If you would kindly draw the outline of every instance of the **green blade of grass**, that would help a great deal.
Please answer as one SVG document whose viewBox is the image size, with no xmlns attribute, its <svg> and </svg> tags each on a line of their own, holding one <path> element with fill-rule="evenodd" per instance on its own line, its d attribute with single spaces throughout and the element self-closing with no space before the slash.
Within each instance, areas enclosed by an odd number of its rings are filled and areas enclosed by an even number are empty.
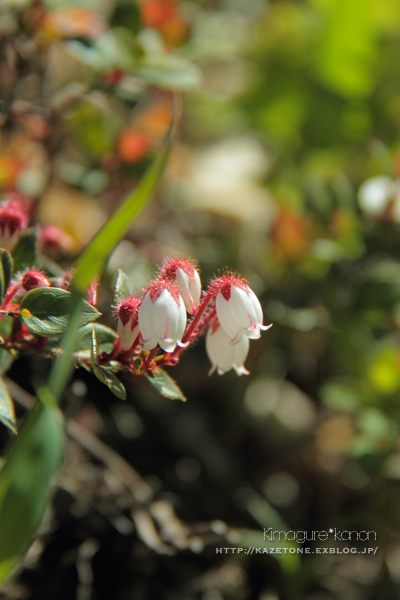
<svg viewBox="0 0 400 600">
<path fill-rule="evenodd" d="M 176 114 L 176 109 L 167 135 L 153 163 L 137 187 L 95 237 L 77 261 L 75 275 L 72 284 L 71 315 L 67 332 L 64 336 L 62 345 L 63 351 L 54 363 L 47 387 L 41 387 L 38 391 L 38 399 L 23 423 L 20 434 L 11 445 L 0 474 L 0 583 L 6 579 L 17 567 L 28 548 L 42 520 L 48 500 L 51 481 L 60 464 L 64 442 L 62 417 L 57 405 L 70 376 L 73 364 L 73 356 L 80 322 L 81 300 L 92 279 L 101 272 L 110 253 L 127 231 L 140 212 L 149 201 L 161 178 L 169 154 Z"/>
<path fill-rule="evenodd" d="M 49 490 L 52 479 L 61 462 L 64 445 L 64 430 L 62 416 L 54 400 L 49 398 L 48 391 L 42 401 L 36 402 L 35 406 L 27 416 L 15 441 L 11 446 L 4 465 L 0 473 L 0 583 L 11 575 L 28 549 L 41 522 L 49 499 Z"/>
</svg>

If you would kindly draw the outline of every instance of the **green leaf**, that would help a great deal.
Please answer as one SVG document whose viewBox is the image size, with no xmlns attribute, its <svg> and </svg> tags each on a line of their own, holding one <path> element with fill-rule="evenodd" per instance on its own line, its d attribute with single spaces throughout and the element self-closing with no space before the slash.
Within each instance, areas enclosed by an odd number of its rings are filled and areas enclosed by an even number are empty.
<svg viewBox="0 0 400 600">
<path fill-rule="evenodd" d="M 15 359 L 14 355 L 9 351 L 1 347 L 0 352 L 0 376 L 7 372 L 11 365 Z M 10 336 L 13 329 L 13 325 L 15 321 L 12 317 L 7 316 L 0 321 L 0 336 L 6 338 Z"/>
<path fill-rule="evenodd" d="M 37 288 L 28 292 L 23 298 L 20 304 L 21 311 L 29 311 L 30 316 L 22 315 L 22 320 L 29 330 L 36 334 L 52 337 L 62 335 L 68 329 L 70 317 L 72 310 L 72 296 L 70 292 L 56 288 Z M 84 325 L 97 319 L 101 313 L 95 308 L 85 301 L 82 301 L 82 307 L 79 318 L 79 324 Z"/>
<path fill-rule="evenodd" d="M 157 390 L 160 394 L 170 399 L 177 399 L 181 400 L 185 402 L 186 398 L 174 380 L 164 371 L 159 367 L 156 372 L 154 371 L 149 374 L 145 374 L 146 377 L 150 382 Z"/>
<path fill-rule="evenodd" d="M 102 324 L 95 323 L 94 325 L 88 324 L 78 330 L 78 337 L 75 350 L 76 352 L 91 351 L 92 347 L 92 331 L 94 326 L 98 345 L 98 353 L 101 354 L 104 352 L 110 353 L 113 348 L 113 342 L 118 338 L 118 334 L 111 328 Z"/>
<path fill-rule="evenodd" d="M 9 286 L 12 277 L 13 269 L 13 259 L 11 255 L 8 251 L 4 249 L 0 249 L 0 303 L 4 298 L 5 294 Z"/>
<path fill-rule="evenodd" d="M 14 403 L 3 380 L 0 377 L 0 421 L 15 433 L 17 433 L 16 424 L 16 420 L 14 407 Z"/>
<path fill-rule="evenodd" d="M 13 250 L 14 268 L 14 272 L 17 272 L 25 268 L 34 266 L 37 259 L 37 234 L 36 230 L 28 230 L 26 233 L 22 234 L 18 242 Z"/>
<path fill-rule="evenodd" d="M 37 402 L 23 423 L 18 436 L 11 445 L 3 468 L 0 473 L 0 583 L 4 581 L 15 569 L 32 542 L 33 537 L 42 520 L 48 502 L 50 483 L 61 461 L 64 442 L 64 434 L 61 414 L 57 408 Z"/>
<path fill-rule="evenodd" d="M 131 278 L 127 275 L 119 268 L 117 279 L 115 284 L 114 299 L 114 303 L 117 304 L 123 299 L 127 297 L 133 296 L 137 290 L 135 285 Z"/>
<path fill-rule="evenodd" d="M 109 388 L 112 393 L 122 400 L 126 400 L 126 391 L 124 386 L 112 372 L 110 369 L 100 366 L 99 361 L 99 352 L 95 326 L 93 324 L 92 329 L 92 337 L 91 360 L 91 365 L 94 373 L 97 378 Z"/>
<path fill-rule="evenodd" d="M 0 350 L 0 375 L 2 375 L 8 371 L 15 359 L 15 356 L 9 351 L 3 348 L 1 349 Z"/>
<path fill-rule="evenodd" d="M 125 400 L 127 396 L 125 387 L 124 386 L 113 372 L 105 367 L 101 366 L 94 370 L 95 376 L 110 389 L 111 392 L 117 397 L 122 400 Z"/>
</svg>

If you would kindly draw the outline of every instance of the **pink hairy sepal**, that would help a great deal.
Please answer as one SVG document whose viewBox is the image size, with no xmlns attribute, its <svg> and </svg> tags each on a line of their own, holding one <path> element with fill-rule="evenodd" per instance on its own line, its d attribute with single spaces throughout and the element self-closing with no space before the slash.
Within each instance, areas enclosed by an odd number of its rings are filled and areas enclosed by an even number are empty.
<svg viewBox="0 0 400 600">
<path fill-rule="evenodd" d="M 29 270 L 25 273 L 24 273 L 21 279 L 21 286 L 25 291 L 29 291 L 38 287 L 50 287 L 51 284 L 42 272 L 34 270 Z"/>
<path fill-rule="evenodd" d="M 151 300 L 154 303 L 158 298 L 164 290 L 167 290 L 176 302 L 179 307 L 180 303 L 180 294 L 178 288 L 174 284 L 174 283 L 166 279 L 159 279 L 151 283 L 145 291 L 145 294 L 148 290 Z"/>
<path fill-rule="evenodd" d="M 12 197 L 0 205 L 0 227 L 1 231 L 5 231 L 6 228 L 11 235 L 17 231 L 21 231 L 27 227 L 29 219 L 28 217 L 26 203 L 16 197 Z"/>
<path fill-rule="evenodd" d="M 195 273 L 195 265 L 190 261 L 186 259 L 167 259 L 163 264 L 161 268 L 160 273 L 162 277 L 171 281 L 175 281 L 176 277 L 177 271 L 180 268 L 190 279 L 194 280 L 195 278 L 194 271 Z"/>
<path fill-rule="evenodd" d="M 240 277 L 233 275 L 229 274 L 225 274 L 222 276 L 217 278 L 211 283 L 210 287 L 210 291 L 215 295 L 220 291 L 225 300 L 229 301 L 231 297 L 231 292 L 233 285 L 243 290 L 247 293 L 250 292 L 246 281 Z"/>
<path fill-rule="evenodd" d="M 117 308 L 117 314 L 123 325 L 127 324 L 133 315 L 137 320 L 138 310 L 142 299 L 135 297 L 127 297 L 122 300 L 119 304 Z"/>
</svg>

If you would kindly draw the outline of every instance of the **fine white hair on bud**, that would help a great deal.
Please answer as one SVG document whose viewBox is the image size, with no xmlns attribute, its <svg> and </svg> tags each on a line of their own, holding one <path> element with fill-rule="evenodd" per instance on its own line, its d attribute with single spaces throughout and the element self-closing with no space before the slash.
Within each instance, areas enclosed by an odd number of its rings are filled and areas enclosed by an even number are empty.
<svg viewBox="0 0 400 600">
<path fill-rule="evenodd" d="M 232 345 L 239 343 L 244 336 L 253 339 L 260 339 L 260 330 L 268 330 L 271 326 L 263 326 L 263 314 L 260 302 L 254 293 L 242 279 L 230 275 L 226 275 L 215 280 L 212 284 L 211 289 L 216 293 L 216 313 L 221 326 L 229 337 Z"/>
<path fill-rule="evenodd" d="M 178 289 L 184 303 L 186 310 L 189 314 L 194 314 L 198 307 L 201 295 L 201 282 L 199 274 L 192 262 L 186 259 L 169 259 L 163 263 L 160 274 L 162 278 L 166 279 L 174 283 Z"/>
<path fill-rule="evenodd" d="M 50 282 L 47 278 L 41 271 L 31 269 L 22 274 L 21 281 L 21 287 L 25 292 L 29 291 L 38 287 L 49 287 L 51 286 Z"/>
<path fill-rule="evenodd" d="M 216 318 L 208 330 L 206 338 L 206 350 L 212 365 L 209 376 L 216 370 L 220 376 L 233 368 L 238 375 L 247 374 L 249 372 L 245 369 L 244 365 L 249 349 L 249 338 L 243 335 L 236 345 L 230 344 L 230 337 L 220 325 Z"/>
<path fill-rule="evenodd" d="M 156 347 L 157 343 L 166 352 L 173 352 L 176 345 L 183 346 L 181 341 L 186 327 L 186 312 L 184 303 L 175 285 L 168 281 L 160 279 L 150 284 L 140 305 L 138 318 L 139 328 L 143 344 L 144 350 L 150 350 Z"/>
<path fill-rule="evenodd" d="M 135 297 L 127 297 L 120 302 L 117 308 L 118 331 L 120 339 L 121 347 L 123 350 L 127 351 L 131 349 L 139 333 L 138 320 L 138 310 L 141 300 Z"/>
</svg>

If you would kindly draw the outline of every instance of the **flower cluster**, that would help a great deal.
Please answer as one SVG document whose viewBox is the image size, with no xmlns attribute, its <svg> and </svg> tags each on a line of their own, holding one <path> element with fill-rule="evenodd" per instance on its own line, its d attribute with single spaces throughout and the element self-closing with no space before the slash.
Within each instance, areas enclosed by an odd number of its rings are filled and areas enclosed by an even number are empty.
<svg viewBox="0 0 400 600">
<path fill-rule="evenodd" d="M 116 285 L 117 304 L 115 308 L 116 330 L 101 324 L 92 325 L 102 314 L 96 309 L 98 278 L 93 279 L 86 293 L 86 301 L 82 310 L 79 348 L 74 353 L 75 364 L 90 370 L 119 397 L 125 397 L 126 392 L 113 373 L 123 370 L 148 377 L 156 388 L 158 380 L 168 381 L 168 375 L 161 369 L 165 365 L 175 365 L 180 359 L 181 353 L 205 333 L 206 350 L 211 362 L 210 374 L 216 371 L 221 375 L 232 369 L 239 375 L 248 373 L 244 365 L 249 349 L 249 339 L 260 339 L 261 332 L 271 326 L 264 326 L 262 309 L 259 301 L 244 279 L 235 274 L 226 273 L 211 280 L 206 290 L 202 291 L 201 279 L 195 264 L 190 260 L 182 258 L 166 259 L 155 277 L 140 294 L 130 295 L 128 290 L 134 289 L 133 282 L 121 272 L 126 285 Z M 41 254 L 36 256 L 45 269 L 29 266 L 13 273 L 14 263 L 10 250 L 18 257 L 18 245 L 26 243 L 23 236 L 33 236 L 26 231 L 29 222 L 30 207 L 24 198 L 13 195 L 0 205 L 0 268 L 4 275 L 0 287 L 0 323 L 6 316 L 15 320 L 11 328 L 2 327 L 11 333 L 0 338 L 0 347 L 15 353 L 26 350 L 41 352 L 51 357 L 60 352 L 59 338 L 67 330 L 70 316 L 68 308 L 75 271 L 71 269 L 64 272 L 58 267 L 52 271 L 53 262 L 47 263 Z M 50 238 L 57 243 L 62 239 L 62 232 L 52 229 Z M 43 228 L 38 233 L 38 240 L 43 239 Z M 47 245 L 43 243 L 40 248 L 43 253 Z M 161 393 L 165 393 L 165 384 L 161 385 Z M 100 345 L 96 335 L 101 336 Z"/>
<path fill-rule="evenodd" d="M 133 356 L 149 352 L 143 359 L 142 370 L 148 370 L 160 365 L 176 363 L 183 349 L 188 346 L 207 329 L 206 349 L 212 364 L 211 373 L 216 371 L 221 375 L 233 368 L 239 375 L 247 373 L 244 364 L 249 348 L 249 339 L 258 339 L 261 331 L 272 326 L 263 326 L 263 314 L 259 300 L 243 278 L 227 273 L 211 281 L 207 292 L 202 294 L 200 277 L 195 265 L 188 259 L 167 259 L 160 268 L 158 277 L 147 286 L 141 298 L 135 297 L 124 298 L 116 308 L 119 338 L 117 344 L 120 352 Z M 192 315 L 189 322 L 186 314 Z"/>
</svg>

